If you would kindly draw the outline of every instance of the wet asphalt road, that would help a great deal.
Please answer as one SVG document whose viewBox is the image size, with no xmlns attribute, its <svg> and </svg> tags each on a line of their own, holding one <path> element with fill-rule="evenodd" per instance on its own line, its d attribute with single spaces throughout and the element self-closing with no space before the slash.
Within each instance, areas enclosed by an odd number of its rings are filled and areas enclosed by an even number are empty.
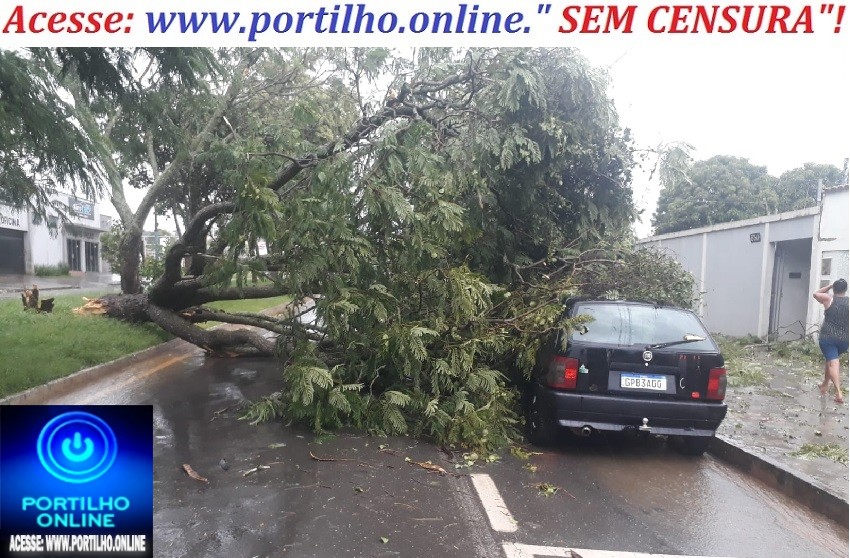
<svg viewBox="0 0 850 558">
<path fill-rule="evenodd" d="M 199 351 L 170 350 L 122 373 L 44 402 L 58 404 L 152 404 L 154 409 L 155 459 L 155 555 L 163 557 L 278 557 L 402 556 L 425 557 L 571 556 L 565 548 L 678 555 L 782 558 L 848 556 L 848 531 L 706 455 L 703 459 L 685 458 L 667 447 L 663 440 L 637 441 L 616 437 L 576 440 L 523 461 L 504 451 L 498 463 L 456 470 L 450 456 L 428 444 L 405 438 L 376 438 L 344 433 L 319 441 L 310 432 L 272 422 L 254 426 L 239 418 L 238 404 L 273 392 L 280 386 L 280 374 L 274 361 L 205 359 Z M 516 527 L 512 533 L 493 530 L 482 500 L 468 476 L 470 472 L 490 475 Z M 521 554 L 512 544 L 549 546 L 548 554 Z M 544 482 L 558 488 L 553 496 L 542 496 L 537 486 Z M 441 475 L 415 464 L 429 462 L 444 468 L 448 474 Z M 181 465 L 188 464 L 209 482 L 191 479 Z M 587 551 L 582 558 L 618 555 Z M 229 466 L 225 471 L 219 464 L 223 458 Z"/>
</svg>

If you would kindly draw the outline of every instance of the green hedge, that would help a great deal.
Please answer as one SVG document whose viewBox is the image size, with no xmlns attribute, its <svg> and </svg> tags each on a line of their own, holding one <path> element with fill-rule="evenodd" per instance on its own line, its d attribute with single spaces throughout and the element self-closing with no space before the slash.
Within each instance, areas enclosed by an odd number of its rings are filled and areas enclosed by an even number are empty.
<svg viewBox="0 0 850 558">
<path fill-rule="evenodd" d="M 64 276 L 69 274 L 70 269 L 68 265 L 64 263 L 61 263 L 57 265 L 36 265 L 34 269 L 36 276 Z"/>
</svg>

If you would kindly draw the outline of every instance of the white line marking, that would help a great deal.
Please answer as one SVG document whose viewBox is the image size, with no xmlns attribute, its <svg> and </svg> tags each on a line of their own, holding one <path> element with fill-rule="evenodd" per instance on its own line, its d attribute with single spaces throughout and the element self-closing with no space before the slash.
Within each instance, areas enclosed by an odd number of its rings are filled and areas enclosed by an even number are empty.
<svg viewBox="0 0 850 558">
<path fill-rule="evenodd" d="M 711 558 L 675 555 L 641 553 L 599 550 L 529 545 L 517 543 L 504 543 L 503 548 L 507 558 L 533 558 L 537 556 L 569 558 Z"/>
<path fill-rule="evenodd" d="M 473 485 L 477 492 L 493 529 L 500 532 L 513 532 L 517 531 L 517 524 L 507 507 L 491 477 L 486 474 L 470 474 Z"/>
</svg>

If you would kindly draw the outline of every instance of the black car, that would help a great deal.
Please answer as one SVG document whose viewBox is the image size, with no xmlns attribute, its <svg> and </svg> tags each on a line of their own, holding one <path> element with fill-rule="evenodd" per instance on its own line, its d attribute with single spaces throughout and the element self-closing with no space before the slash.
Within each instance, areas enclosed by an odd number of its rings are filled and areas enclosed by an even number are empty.
<svg viewBox="0 0 850 558">
<path fill-rule="evenodd" d="M 681 449 L 687 454 L 700 455 L 707 449 L 727 411 L 725 402 L 726 376 L 723 356 L 698 317 L 691 311 L 674 307 L 626 301 L 594 300 L 575 300 L 567 303 L 566 311 L 570 317 L 586 316 L 587 320 L 564 338 L 560 333 L 547 340 L 541 348 L 531 382 L 526 391 L 526 423 L 529 440 L 536 445 L 550 444 L 559 432 L 569 429 L 580 435 L 589 435 L 594 431 L 630 431 L 679 437 Z"/>
</svg>

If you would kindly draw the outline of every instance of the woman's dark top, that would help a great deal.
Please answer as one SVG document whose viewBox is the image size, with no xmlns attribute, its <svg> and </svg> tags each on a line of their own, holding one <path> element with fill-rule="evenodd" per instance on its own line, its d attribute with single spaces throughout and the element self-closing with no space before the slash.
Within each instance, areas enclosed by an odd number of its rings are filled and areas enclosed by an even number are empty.
<svg viewBox="0 0 850 558">
<path fill-rule="evenodd" d="M 825 310 L 824 319 L 820 332 L 819 338 L 839 341 L 848 342 L 848 300 L 848 296 L 835 296 L 829 307 Z"/>
</svg>

